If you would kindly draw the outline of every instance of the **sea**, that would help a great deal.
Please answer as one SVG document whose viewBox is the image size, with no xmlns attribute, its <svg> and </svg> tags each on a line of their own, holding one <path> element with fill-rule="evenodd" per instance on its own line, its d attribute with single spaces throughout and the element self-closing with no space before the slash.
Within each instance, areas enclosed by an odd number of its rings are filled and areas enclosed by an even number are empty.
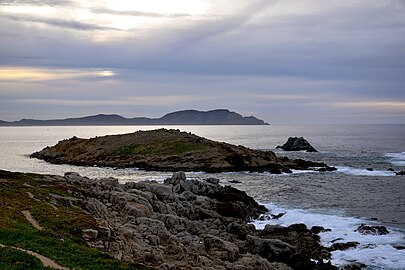
<svg viewBox="0 0 405 270">
<path fill-rule="evenodd" d="M 405 170 L 405 125 L 365 125 L 277 125 L 255 126 L 167 126 L 166 128 L 190 132 L 209 139 L 257 149 L 274 151 L 277 155 L 323 162 L 336 167 L 336 172 L 294 171 L 290 174 L 277 175 L 266 173 L 256 173 L 244 172 L 209 174 L 201 172 L 189 172 L 186 177 L 198 179 L 213 177 L 220 179 L 221 185 L 231 185 L 246 192 L 268 208 L 271 214 L 285 213 L 280 219 L 260 220 L 251 221 L 259 230 L 268 224 L 290 225 L 296 223 L 304 223 L 309 227 L 316 225 L 332 230 L 320 234 L 323 245 L 328 246 L 337 242 L 358 241 L 360 246 L 348 250 L 332 252 L 332 264 L 340 266 L 355 262 L 367 265 L 367 269 L 405 269 L 405 176 L 399 176 L 394 173 Z M 130 181 L 152 181 L 163 182 L 167 177 L 171 176 L 171 172 L 149 172 L 133 168 L 124 169 L 91 167 L 80 167 L 68 165 L 53 165 L 40 160 L 29 158 L 29 154 L 55 144 L 60 140 L 74 136 L 85 138 L 114 134 L 130 133 L 139 130 L 153 130 L 164 126 L 56 126 L 48 127 L 0 127 L 0 169 L 12 171 L 62 175 L 66 172 L 76 171 L 83 176 L 94 178 L 115 177 L 122 183 Z M 304 137 L 319 151 L 314 153 L 300 152 L 286 152 L 275 147 L 282 144 L 291 136 Z M 363 235 L 355 230 L 361 224 L 386 226 L 391 233 L 385 235 Z M 234 179 L 241 183 L 229 183 Z"/>
</svg>

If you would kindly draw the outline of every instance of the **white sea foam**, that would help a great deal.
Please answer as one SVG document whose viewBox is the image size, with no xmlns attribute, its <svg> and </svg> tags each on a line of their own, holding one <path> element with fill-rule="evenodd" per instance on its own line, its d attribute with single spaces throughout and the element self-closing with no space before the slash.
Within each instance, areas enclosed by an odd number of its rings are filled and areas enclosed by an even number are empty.
<svg viewBox="0 0 405 270">
<path fill-rule="evenodd" d="M 405 166 L 405 152 L 402 152 L 398 153 L 389 153 L 385 154 L 386 157 L 390 157 L 390 158 L 389 162 L 393 164 L 394 165 L 401 166 Z"/>
<path fill-rule="evenodd" d="M 393 176 L 397 175 L 392 171 L 374 170 L 371 171 L 366 169 L 357 168 L 342 166 L 337 166 L 337 172 L 338 172 L 351 175 L 362 176 Z"/>
<path fill-rule="evenodd" d="M 344 243 L 351 241 L 355 241 L 360 243 L 359 247 L 343 251 L 336 251 L 332 252 L 332 263 L 337 266 L 341 266 L 355 262 L 366 264 L 369 269 L 405 269 L 405 250 L 399 250 L 393 247 L 394 244 L 404 245 L 405 241 L 405 235 L 399 231 L 389 228 L 390 233 L 386 235 L 363 235 L 355 231 L 360 224 L 379 225 L 375 222 L 351 217 L 343 216 L 342 212 L 331 214 L 318 213 L 306 210 L 296 209 L 289 209 L 278 206 L 274 204 L 265 204 L 272 214 L 285 213 L 281 218 L 264 221 L 255 221 L 254 224 L 257 229 L 263 229 L 266 224 L 287 226 L 297 223 L 304 223 L 310 228 L 313 226 L 321 226 L 332 230 L 329 232 L 320 233 L 321 241 L 324 246 L 329 246 L 336 242 Z"/>
</svg>

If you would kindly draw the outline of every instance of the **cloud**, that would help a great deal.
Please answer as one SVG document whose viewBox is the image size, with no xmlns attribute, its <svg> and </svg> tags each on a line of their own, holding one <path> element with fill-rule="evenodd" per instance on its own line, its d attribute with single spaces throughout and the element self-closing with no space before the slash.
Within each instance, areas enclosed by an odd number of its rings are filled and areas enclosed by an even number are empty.
<svg viewBox="0 0 405 270">
<path fill-rule="evenodd" d="M 115 72 L 110 70 L 80 69 L 82 70 L 52 69 L 37 68 L 27 67 L 0 67 L 0 81 L 14 81 L 18 82 L 33 81 L 41 81 L 62 80 L 87 77 L 88 78 L 98 78 L 96 77 L 105 78 L 115 76 Z"/>
<path fill-rule="evenodd" d="M 403 2 L 395 0 L 368 1 L 364 0 L 353 1 L 345 0 L 335 2 L 310 0 L 256 1 L 206 0 L 204 13 L 150 10 L 133 7 L 129 9 L 112 8 L 101 1 L 82 2 L 74 1 L 18 1 L 19 5 L 47 7 L 34 12 L 45 12 L 45 15 L 1 12 L 0 21 L 0 65 L 4 67 L 23 67 L 49 76 L 39 79 L 17 77 L 19 82 L 0 80 L 0 97 L 12 98 L 13 90 L 18 99 L 48 101 L 56 106 L 71 106 L 61 101 L 83 100 L 83 109 L 89 103 L 96 112 L 97 104 L 90 101 L 100 99 L 100 111 L 105 105 L 113 112 L 137 110 L 126 99 L 148 112 L 159 110 L 158 114 L 184 107 L 206 108 L 227 107 L 237 111 L 251 112 L 270 121 L 275 116 L 288 122 L 294 122 L 294 117 L 302 117 L 302 121 L 347 120 L 352 112 L 358 122 L 373 121 L 372 113 L 360 115 L 360 111 L 384 112 L 379 121 L 400 121 L 399 113 L 405 117 L 394 101 L 405 100 L 403 88 L 405 84 L 405 22 Z M 175 102 L 137 102 L 131 98 L 147 96 L 177 97 L 194 96 L 199 98 Z M 115 72 L 114 76 L 106 77 L 92 75 L 78 76 L 83 73 L 103 70 Z M 72 71 L 68 77 L 53 74 L 52 70 Z M 16 1 L 0 2 L 0 10 L 5 5 L 15 5 Z M 40 110 L 46 110 L 46 104 L 42 102 Z"/>
<path fill-rule="evenodd" d="M 51 18 L 34 17 L 30 17 L 19 15 L 2 15 L 3 19 L 13 20 L 21 22 L 40 23 L 45 24 L 56 27 L 67 28 L 75 30 L 86 31 L 97 31 L 101 30 L 106 31 L 110 30 L 111 31 L 121 31 L 121 29 L 112 27 L 100 26 L 95 24 L 85 23 L 73 20 L 67 20 Z"/>
</svg>

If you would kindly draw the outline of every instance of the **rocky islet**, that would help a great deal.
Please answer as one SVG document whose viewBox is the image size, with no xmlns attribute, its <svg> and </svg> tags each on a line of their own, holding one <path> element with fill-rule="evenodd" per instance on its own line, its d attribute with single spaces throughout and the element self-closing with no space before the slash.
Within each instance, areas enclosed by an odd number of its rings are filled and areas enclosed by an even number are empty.
<svg viewBox="0 0 405 270">
<path fill-rule="evenodd" d="M 67 164 L 83 166 L 117 167 L 122 168 L 134 167 L 145 170 L 166 171 L 197 171 L 212 172 L 249 171 L 277 173 L 290 173 L 293 169 L 304 170 L 319 168 L 328 168 L 327 164 L 299 159 L 290 159 L 286 157 L 279 157 L 272 151 L 253 150 L 243 146 L 238 146 L 222 142 L 217 142 L 189 133 L 176 130 L 159 129 L 148 131 L 138 131 L 134 133 L 118 135 L 110 135 L 86 139 L 74 137 L 59 142 L 51 147 L 47 147 L 40 151 L 33 153 L 31 157 L 38 158 L 54 164 Z"/>
</svg>

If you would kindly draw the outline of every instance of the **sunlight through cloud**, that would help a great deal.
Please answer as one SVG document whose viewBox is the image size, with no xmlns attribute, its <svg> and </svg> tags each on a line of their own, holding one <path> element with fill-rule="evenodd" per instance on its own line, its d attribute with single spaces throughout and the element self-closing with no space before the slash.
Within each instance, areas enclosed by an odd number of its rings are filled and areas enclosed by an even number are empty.
<svg viewBox="0 0 405 270">
<path fill-rule="evenodd" d="M 57 69 L 59 70 L 51 69 L 44 69 L 25 67 L 19 67 L 17 68 L 14 67 L 10 68 L 0 68 L 0 81 L 35 81 L 58 80 L 89 77 L 111 77 L 117 74 L 111 70 L 99 70 L 85 69 L 79 70 Z"/>
</svg>

